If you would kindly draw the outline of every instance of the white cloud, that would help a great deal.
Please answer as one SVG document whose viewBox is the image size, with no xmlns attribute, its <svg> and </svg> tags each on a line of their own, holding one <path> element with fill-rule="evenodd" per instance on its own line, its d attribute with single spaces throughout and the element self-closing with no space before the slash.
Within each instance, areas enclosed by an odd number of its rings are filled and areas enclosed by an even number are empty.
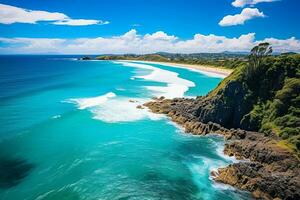
<svg viewBox="0 0 300 200">
<path fill-rule="evenodd" d="M 109 24 L 109 22 L 108 21 L 96 20 L 77 19 L 67 19 L 65 20 L 64 20 L 53 22 L 53 24 L 58 25 L 62 25 L 77 26 L 92 25 L 97 24 L 102 25 Z"/>
<path fill-rule="evenodd" d="M 251 5 L 252 6 L 258 3 L 266 2 L 270 2 L 279 1 L 277 0 L 234 0 L 236 1 L 232 2 L 232 5 L 235 7 L 243 7 L 247 5 Z"/>
<path fill-rule="evenodd" d="M 72 19 L 66 15 L 62 13 L 56 12 L 51 12 L 34 10 L 30 10 L 3 4 L 0 4 L 0 23 L 5 24 L 21 23 L 25 23 L 34 24 L 41 21 L 45 21 L 52 22 L 52 24 L 61 25 L 81 26 L 85 25 L 102 24 L 108 24 L 108 22 L 106 21 L 96 20 L 76 19 Z"/>
<path fill-rule="evenodd" d="M 172 35 L 172 36 L 167 35 L 167 34 L 162 31 L 157 31 L 159 32 L 156 32 L 152 34 L 147 34 L 143 37 L 147 40 L 159 40 L 172 41 L 178 39 L 178 38 Z"/>
<path fill-rule="evenodd" d="M 263 40 L 255 40 L 255 34 L 253 33 L 245 34 L 238 37 L 230 38 L 224 36 L 220 36 L 212 34 L 208 35 L 199 34 L 195 34 L 193 38 L 188 40 L 181 40 L 175 36 L 167 34 L 161 31 L 152 34 L 140 35 L 133 29 L 122 35 L 109 37 L 67 39 L 35 38 L 0 38 L 0 54 L 38 54 L 42 53 L 69 54 L 113 54 L 132 53 L 141 54 L 159 52 L 184 53 L 218 52 L 229 51 L 237 52 L 244 51 L 248 51 L 255 45 L 261 42 L 268 42 L 272 44 L 274 51 L 279 52 L 285 52 L 289 51 L 300 52 L 300 41 L 293 37 L 286 39 L 267 38 Z"/>
<path fill-rule="evenodd" d="M 300 40 L 298 40 L 294 37 L 292 37 L 288 39 L 283 40 L 285 39 L 268 38 L 264 39 L 263 42 L 267 42 L 271 44 L 272 44 L 273 48 L 275 51 L 280 52 L 288 52 L 292 51 L 300 53 Z"/>
<path fill-rule="evenodd" d="M 223 18 L 219 23 L 220 26 L 228 26 L 239 25 L 244 24 L 244 22 L 253 18 L 258 17 L 265 17 L 264 13 L 259 11 L 257 8 L 244 8 L 240 14 L 232 15 L 228 15 Z"/>
</svg>

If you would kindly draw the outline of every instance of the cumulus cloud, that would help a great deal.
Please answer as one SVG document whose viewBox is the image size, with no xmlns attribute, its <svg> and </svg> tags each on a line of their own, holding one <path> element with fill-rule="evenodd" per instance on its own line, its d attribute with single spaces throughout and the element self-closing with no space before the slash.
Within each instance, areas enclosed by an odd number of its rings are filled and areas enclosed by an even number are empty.
<svg viewBox="0 0 300 200">
<path fill-rule="evenodd" d="M 247 5 L 251 5 L 252 6 L 258 3 L 266 2 L 270 2 L 279 1 L 277 0 L 234 0 L 236 1 L 232 2 L 232 5 L 235 7 L 243 7 Z"/>
<path fill-rule="evenodd" d="M 219 23 L 220 26 L 227 26 L 240 25 L 245 23 L 245 21 L 258 17 L 265 17 L 264 13 L 259 11 L 257 8 L 244 8 L 240 14 L 232 15 L 228 15 L 223 18 Z"/>
<path fill-rule="evenodd" d="M 158 31 L 158 32 L 151 34 L 146 34 L 144 37 L 145 39 L 150 40 L 159 40 L 172 41 L 178 39 L 178 38 L 172 35 L 170 36 L 165 33 L 162 31 Z"/>
<path fill-rule="evenodd" d="M 255 33 L 244 34 L 237 37 L 229 38 L 224 36 L 220 36 L 212 34 L 208 35 L 200 34 L 195 34 L 192 39 L 185 40 L 181 40 L 175 36 L 167 34 L 161 31 L 150 34 L 140 35 L 133 29 L 122 35 L 110 37 L 85 38 L 69 39 L 62 39 L 58 38 L 54 39 L 48 38 L 0 38 L 0 54 L 36 54 L 45 53 L 68 54 L 112 54 L 133 53 L 140 54 L 160 52 L 183 53 L 219 52 L 228 51 L 237 52 L 244 51 L 248 51 L 255 45 L 261 42 L 268 42 L 272 44 L 274 51 L 279 52 L 285 52 L 289 51 L 300 52 L 300 41 L 293 37 L 286 39 L 267 38 L 263 40 L 255 40 Z"/>
<path fill-rule="evenodd" d="M 30 10 L 3 4 L 0 4 L 0 23 L 5 24 L 21 23 L 25 23 L 34 24 L 41 21 L 47 21 L 57 25 L 61 25 L 82 26 L 87 25 L 102 24 L 106 24 L 110 23 L 106 21 L 85 19 L 73 19 L 62 13 L 56 12 L 51 12 L 35 10 Z"/>
</svg>

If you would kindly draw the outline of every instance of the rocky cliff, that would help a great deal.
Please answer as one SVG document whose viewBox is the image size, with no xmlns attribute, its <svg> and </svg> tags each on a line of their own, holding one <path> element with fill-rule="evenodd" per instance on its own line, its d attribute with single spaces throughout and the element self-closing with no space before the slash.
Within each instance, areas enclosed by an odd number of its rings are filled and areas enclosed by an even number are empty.
<svg viewBox="0 0 300 200">
<path fill-rule="evenodd" d="M 211 133 L 216 133 L 224 135 L 227 141 L 224 153 L 247 161 L 233 164 L 212 173 L 214 180 L 232 185 L 238 188 L 250 191 L 255 198 L 272 199 L 276 198 L 283 199 L 300 199 L 300 176 L 299 145 L 300 110 L 299 106 L 300 78 L 300 56 L 296 56 L 273 57 L 264 59 L 260 69 L 250 75 L 245 66 L 236 70 L 219 84 L 217 88 L 205 96 L 194 99 L 180 98 L 170 100 L 161 98 L 145 104 L 150 110 L 156 113 L 166 114 L 175 122 L 183 126 L 186 132 L 199 135 L 203 135 Z"/>
</svg>

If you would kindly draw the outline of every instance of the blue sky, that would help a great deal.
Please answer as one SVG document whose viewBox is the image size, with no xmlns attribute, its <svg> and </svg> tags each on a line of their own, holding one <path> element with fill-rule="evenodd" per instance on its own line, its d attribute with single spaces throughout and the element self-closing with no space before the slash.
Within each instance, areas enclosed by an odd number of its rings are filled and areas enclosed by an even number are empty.
<svg viewBox="0 0 300 200">
<path fill-rule="evenodd" d="M 213 48 L 208 48 L 207 52 L 218 52 L 217 46 L 229 50 L 247 50 L 245 46 L 237 48 L 233 45 L 229 46 L 230 40 L 247 34 L 254 45 L 256 41 L 262 41 L 269 38 L 278 46 L 278 51 L 300 51 L 300 28 L 299 24 L 300 14 L 299 10 L 300 6 L 300 0 L 280 0 L 272 2 L 256 2 L 263 1 L 273 1 L 271 0 L 238 0 L 236 4 L 244 2 L 253 2 L 242 7 L 231 5 L 236 0 L 149 0 L 145 1 L 135 0 L 59 0 L 0 0 L 1 4 L 34 11 L 45 11 L 49 13 L 59 13 L 67 17 L 60 17 L 57 21 L 43 19 L 34 22 L 15 21 L 8 19 L 0 21 L 0 53 L 20 53 L 26 46 L 34 44 L 28 42 L 30 40 L 43 38 L 55 43 L 52 39 L 61 39 L 64 45 L 73 45 L 71 50 L 67 52 L 57 52 L 55 48 L 41 49 L 40 53 L 81 53 L 74 45 L 81 38 L 90 39 L 101 38 L 110 39 L 121 36 L 133 29 L 137 38 L 143 40 L 146 34 L 152 35 L 157 32 L 157 36 L 175 36 L 167 49 L 160 49 L 161 44 L 157 44 L 158 48 L 150 48 L 145 52 L 133 49 L 141 46 L 133 46 L 129 49 L 122 47 L 124 52 L 111 50 L 106 52 L 102 49 L 94 53 L 149 53 L 153 51 L 165 50 L 173 52 L 181 52 L 205 51 L 206 44 L 200 49 L 192 47 L 188 50 L 187 41 L 194 39 L 196 33 L 205 36 L 214 35 L 222 38 L 223 45 L 218 45 Z M 229 17 L 221 23 L 224 16 L 242 14 L 245 8 L 244 15 L 249 18 L 243 20 Z M 88 25 L 74 26 L 79 23 L 78 19 L 89 20 L 96 20 L 98 24 L 92 24 L 96 21 L 80 21 Z M 177 44 L 176 48 L 170 46 L 179 42 L 186 42 L 187 44 Z M 0 11 L 0 18 L 7 7 L 3 7 Z M 39 53 L 38 49 L 31 49 L 33 53 Z M 26 38 L 26 40 L 14 40 L 16 38 Z M 83 49 L 82 53 L 93 53 Z M 256 35 L 250 38 L 251 32 Z M 158 37 L 160 41 L 166 38 Z M 211 38 L 205 38 L 208 43 Z M 246 42 L 242 40 L 233 42 Z M 285 41 L 292 38 L 292 41 Z M 116 46 L 121 42 L 117 41 Z M 190 45 L 195 45 L 192 41 Z M 153 37 L 150 39 L 158 39 Z M 46 40 L 37 43 L 45 42 Z"/>
</svg>

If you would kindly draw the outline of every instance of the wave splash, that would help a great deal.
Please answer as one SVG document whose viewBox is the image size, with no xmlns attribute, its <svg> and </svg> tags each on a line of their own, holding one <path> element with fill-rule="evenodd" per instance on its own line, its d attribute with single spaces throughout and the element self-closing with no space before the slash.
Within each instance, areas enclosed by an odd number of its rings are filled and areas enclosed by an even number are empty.
<svg viewBox="0 0 300 200">
<path fill-rule="evenodd" d="M 93 113 L 93 118 L 99 120 L 110 123 L 119 122 L 124 122 L 135 121 L 140 120 L 146 118 L 153 120 L 157 120 L 162 118 L 162 115 L 155 114 L 151 112 L 147 109 L 140 106 L 151 99 L 147 98 L 149 99 L 122 97 L 118 97 L 114 92 L 109 92 L 105 94 L 100 96 L 87 98 L 75 98 L 69 99 L 65 102 L 72 103 L 76 103 L 79 110 L 87 109 Z M 150 65 L 129 62 L 119 61 L 113 62 L 124 66 L 133 67 L 150 71 L 150 73 L 143 75 L 136 75 L 130 78 L 133 80 L 138 79 L 142 79 L 166 84 L 166 86 L 141 86 L 152 92 L 152 96 L 163 96 L 167 98 L 183 97 L 185 92 L 191 87 L 195 87 L 194 82 L 184 79 L 179 77 L 179 74 L 171 71 L 161 69 Z"/>
<path fill-rule="evenodd" d="M 116 96 L 116 94 L 112 92 L 110 92 L 106 94 L 101 96 L 89 98 L 86 98 L 70 99 L 66 101 L 70 103 L 75 103 L 77 104 L 79 109 L 84 109 L 96 106 L 104 103 L 107 102 L 109 98 L 117 97 Z"/>
<path fill-rule="evenodd" d="M 86 98 L 70 99 L 65 102 L 72 103 L 76 103 L 79 110 L 87 109 L 93 113 L 93 119 L 101 120 L 108 123 L 123 122 L 135 121 L 140 120 L 146 118 L 153 120 L 158 120 L 164 117 L 161 115 L 155 114 L 151 112 L 147 109 L 142 107 L 137 108 L 147 101 L 146 99 L 134 98 L 118 97 L 114 92 L 110 92 L 103 95 L 96 97 Z"/>
</svg>

